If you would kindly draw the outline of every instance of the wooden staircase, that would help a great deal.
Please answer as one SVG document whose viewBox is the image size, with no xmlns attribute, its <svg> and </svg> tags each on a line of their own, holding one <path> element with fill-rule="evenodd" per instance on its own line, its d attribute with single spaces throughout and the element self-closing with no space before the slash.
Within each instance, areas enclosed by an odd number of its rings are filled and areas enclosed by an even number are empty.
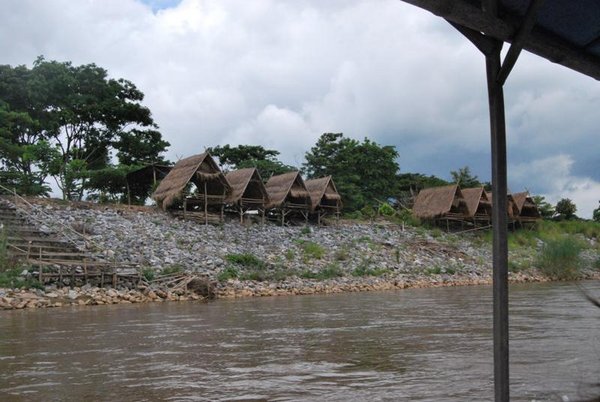
<svg viewBox="0 0 600 402">
<path fill-rule="evenodd" d="M 10 261 L 23 264 L 42 284 L 53 283 L 72 286 L 82 285 L 88 283 L 99 286 L 109 284 L 115 287 L 119 282 L 128 281 L 136 284 L 140 278 L 137 268 L 120 264 L 115 261 L 107 261 L 94 255 L 85 248 L 89 240 L 69 227 L 63 226 L 57 230 L 48 228 L 47 222 L 38 222 L 23 208 L 18 207 L 5 196 L 0 201 L 0 224 L 2 228 L 2 235 L 6 240 L 7 256 Z"/>
</svg>

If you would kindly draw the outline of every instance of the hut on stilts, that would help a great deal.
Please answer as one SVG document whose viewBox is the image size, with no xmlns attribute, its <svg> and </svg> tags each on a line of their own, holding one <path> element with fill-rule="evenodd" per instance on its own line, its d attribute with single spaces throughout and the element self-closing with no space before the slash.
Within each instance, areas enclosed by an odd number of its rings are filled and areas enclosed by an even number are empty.
<svg viewBox="0 0 600 402">
<path fill-rule="evenodd" d="M 157 183 L 166 177 L 172 168 L 172 166 L 161 164 L 149 164 L 145 166 L 130 172 L 126 176 L 127 198 L 129 205 L 138 201 L 143 203 L 148 196 L 151 191 L 157 187 Z M 144 200 L 134 199 L 134 198 L 142 196 L 143 193 Z"/>
<path fill-rule="evenodd" d="M 191 219 L 206 223 L 217 221 L 222 222 L 224 202 L 231 188 L 224 175 L 215 161 L 207 152 L 180 160 L 175 164 L 169 173 L 161 182 L 152 197 L 163 210 L 171 209 L 173 213 L 186 219 Z"/>
<path fill-rule="evenodd" d="M 320 225 L 324 217 L 329 214 L 333 214 L 338 222 L 342 205 L 340 193 L 339 194 L 331 176 L 321 178 L 308 180 L 305 181 L 306 187 L 310 195 L 311 201 L 311 213 L 315 214 L 317 218 L 317 223 Z"/>
<path fill-rule="evenodd" d="M 513 199 L 516 207 L 518 211 L 518 215 L 516 219 L 521 226 L 528 223 L 534 223 L 541 219 L 541 215 L 537 206 L 533 199 L 528 192 L 521 192 L 512 194 Z"/>
<path fill-rule="evenodd" d="M 239 214 L 240 222 L 243 223 L 245 214 L 249 211 L 258 211 L 261 217 L 261 222 L 264 223 L 265 215 L 265 208 L 269 202 L 267 191 L 260 175 L 256 168 L 247 168 L 233 171 L 226 174 L 226 178 L 231 187 L 231 191 L 225 200 L 227 207 Z"/>
<path fill-rule="evenodd" d="M 310 195 L 300 174 L 297 170 L 283 174 L 272 176 L 265 185 L 269 199 L 269 203 L 267 207 L 274 216 L 284 225 L 287 217 L 302 216 L 307 223 L 312 204 Z"/>
<path fill-rule="evenodd" d="M 461 189 L 464 198 L 467 206 L 468 214 L 466 218 L 476 226 L 481 223 L 487 226 L 491 225 L 491 212 L 492 206 L 487 194 L 483 187 Z"/>
<path fill-rule="evenodd" d="M 450 231 L 450 222 L 462 222 L 468 213 L 467 205 L 463 195 L 458 185 L 450 185 L 446 186 L 427 188 L 420 191 L 415 200 L 413 207 L 413 214 L 420 219 L 433 221 L 438 224 L 445 222 L 447 231 Z"/>
</svg>

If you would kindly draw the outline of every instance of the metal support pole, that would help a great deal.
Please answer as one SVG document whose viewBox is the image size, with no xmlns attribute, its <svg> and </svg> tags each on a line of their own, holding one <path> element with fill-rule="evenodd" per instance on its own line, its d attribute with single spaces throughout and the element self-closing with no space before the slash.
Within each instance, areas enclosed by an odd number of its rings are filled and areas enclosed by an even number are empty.
<svg viewBox="0 0 600 402">
<path fill-rule="evenodd" d="M 508 252 L 507 233 L 508 229 L 507 208 L 507 171 L 506 138 L 503 87 L 497 80 L 501 65 L 501 54 L 502 42 L 497 41 L 497 49 L 486 55 L 486 67 L 490 115 L 493 195 L 492 211 L 493 233 L 493 333 L 494 355 L 494 392 L 496 402 L 509 402 L 509 332 L 508 309 Z"/>
</svg>

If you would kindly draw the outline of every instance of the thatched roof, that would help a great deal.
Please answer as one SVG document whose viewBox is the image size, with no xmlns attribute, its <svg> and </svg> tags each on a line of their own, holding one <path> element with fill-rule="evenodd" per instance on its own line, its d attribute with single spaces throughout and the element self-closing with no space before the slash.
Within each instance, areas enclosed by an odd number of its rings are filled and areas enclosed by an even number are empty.
<svg viewBox="0 0 600 402">
<path fill-rule="evenodd" d="M 297 170 L 279 175 L 273 176 L 269 179 L 265 186 L 270 200 L 268 208 L 273 208 L 281 206 L 289 196 L 294 198 L 303 199 L 309 207 L 310 203 L 310 195 L 300 174 Z"/>
<path fill-rule="evenodd" d="M 226 188 L 230 187 L 225 177 L 216 163 L 208 153 L 203 153 L 182 159 L 175 164 L 169 173 L 162 181 L 152 196 L 152 197 L 164 210 L 176 200 L 182 197 L 182 192 L 190 181 L 196 183 L 216 181 Z"/>
<path fill-rule="evenodd" d="M 246 168 L 229 172 L 225 176 L 231 187 L 231 191 L 225 201 L 227 204 L 234 204 L 240 202 L 242 198 L 247 191 L 251 191 L 253 193 L 251 198 L 261 198 L 265 204 L 268 203 L 268 196 L 267 191 L 263 183 L 261 176 L 256 168 Z"/>
<path fill-rule="evenodd" d="M 462 192 L 457 185 L 449 185 L 446 186 L 427 188 L 420 191 L 415 200 L 413 207 L 413 214 L 419 218 L 426 219 L 430 219 L 440 217 L 445 215 L 452 210 L 453 205 L 458 205 L 463 198 Z"/>
<path fill-rule="evenodd" d="M 531 217 L 541 217 L 539 210 L 533 199 L 528 192 L 521 192 L 512 194 L 513 199 L 516 207 L 520 215 Z"/>
<path fill-rule="evenodd" d="M 462 194 L 466 203 L 467 208 L 469 217 L 474 217 L 478 210 L 479 209 L 480 203 L 484 202 L 491 204 L 483 187 L 473 188 L 461 189 Z"/>
<path fill-rule="evenodd" d="M 153 183 L 155 178 L 158 181 L 163 179 L 169 173 L 172 168 L 172 166 L 161 164 L 149 164 L 136 170 L 129 172 L 126 176 L 126 180 L 130 185 L 134 184 L 143 183 Z"/>
<path fill-rule="evenodd" d="M 331 176 L 321 178 L 308 180 L 305 181 L 305 185 L 310 194 L 311 200 L 311 210 L 314 211 L 324 200 L 329 201 L 334 201 L 334 205 L 340 203 L 341 198 L 333 181 Z"/>
</svg>

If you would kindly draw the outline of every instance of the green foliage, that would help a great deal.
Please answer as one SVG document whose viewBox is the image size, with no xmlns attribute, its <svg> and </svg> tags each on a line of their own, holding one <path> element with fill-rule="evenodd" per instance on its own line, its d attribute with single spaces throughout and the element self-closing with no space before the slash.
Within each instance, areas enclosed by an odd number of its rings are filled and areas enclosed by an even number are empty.
<svg viewBox="0 0 600 402">
<path fill-rule="evenodd" d="M 385 200 L 395 195 L 396 191 L 396 175 L 399 169 L 397 161 L 398 154 L 393 146 L 382 146 L 365 138 L 362 142 L 352 139 L 343 137 L 342 133 L 325 133 L 318 140 L 314 147 L 305 154 L 306 161 L 302 166 L 309 179 L 330 175 L 334 177 L 337 188 L 342 197 L 345 209 L 349 211 L 359 210 L 365 205 L 374 205 L 379 200 Z"/>
<path fill-rule="evenodd" d="M 540 195 L 536 195 L 532 197 L 532 198 L 534 202 L 537 206 L 541 216 L 545 219 L 549 219 L 553 217 L 555 213 L 555 210 L 553 206 L 544 199 L 546 198 Z"/>
<path fill-rule="evenodd" d="M 144 95 L 129 80 L 109 78 L 107 71 L 93 64 L 74 66 L 69 62 L 46 61 L 40 56 L 31 69 L 24 66 L 0 66 L 0 160 L 4 171 L 10 173 L 12 180 L 22 192 L 42 194 L 46 193 L 45 181 L 48 176 L 55 177 L 65 199 L 80 199 L 89 187 L 90 172 L 109 167 L 111 151 L 116 150 L 118 158 L 127 164 L 140 163 L 158 159 L 158 155 L 169 144 L 162 140 L 148 108 L 141 105 Z"/>
<path fill-rule="evenodd" d="M 265 267 L 265 262 L 260 259 L 253 254 L 249 253 L 242 253 L 240 254 L 229 254 L 225 256 L 226 261 L 240 266 L 247 267 L 257 268 L 261 269 Z"/>
<path fill-rule="evenodd" d="M 141 275 L 145 280 L 149 282 L 155 279 L 156 275 L 155 269 L 148 267 L 141 269 Z"/>
<path fill-rule="evenodd" d="M 540 270 L 547 276 L 559 279 L 574 279 L 578 277 L 581 264 L 580 253 L 584 247 L 580 240 L 572 236 L 562 236 L 558 238 L 546 241 L 540 252 L 537 260 L 537 264 Z"/>
<path fill-rule="evenodd" d="M 382 216 L 390 217 L 394 215 L 395 215 L 396 212 L 392 206 L 388 203 L 383 202 L 379 207 L 378 210 L 378 214 Z"/>
<path fill-rule="evenodd" d="M 317 243 L 310 241 L 306 241 L 300 240 L 298 242 L 301 247 L 305 259 L 319 259 L 323 258 L 326 252 L 325 248 Z"/>
<path fill-rule="evenodd" d="M 338 261 L 345 261 L 349 259 L 350 257 L 347 247 L 342 247 L 338 249 L 337 249 L 334 254 L 334 259 Z"/>
<path fill-rule="evenodd" d="M 402 209 L 396 214 L 395 219 L 398 223 L 403 224 L 410 226 L 416 227 L 421 225 L 421 223 L 420 219 L 415 216 L 412 212 L 412 210 L 406 209 Z"/>
<path fill-rule="evenodd" d="M 20 275 L 24 268 L 19 266 L 20 267 L 13 267 L 4 269 L 0 269 L 0 288 L 11 288 L 32 289 L 30 288 L 44 289 L 44 287 L 37 279 L 31 278 L 26 278 Z"/>
<path fill-rule="evenodd" d="M 462 188 L 482 187 L 482 185 L 477 176 L 472 175 L 469 166 L 464 166 L 466 167 L 461 168 L 457 171 L 451 171 L 450 174 L 452 178 L 452 183 L 458 184 Z"/>
<path fill-rule="evenodd" d="M 231 266 L 227 266 L 225 269 L 218 274 L 217 279 L 220 282 L 224 282 L 230 279 L 234 279 L 239 277 L 239 272 L 235 267 Z"/>
<path fill-rule="evenodd" d="M 284 256 L 286 260 L 291 261 L 295 258 L 295 254 L 294 250 L 290 249 L 289 249 L 285 251 Z"/>
<path fill-rule="evenodd" d="M 443 275 L 441 274 L 453 275 L 456 273 L 456 269 L 451 267 L 447 267 L 443 268 L 439 266 L 435 265 L 437 266 L 430 267 L 425 269 L 424 273 L 427 275 Z"/>
<path fill-rule="evenodd" d="M 301 273 L 300 277 L 307 279 L 311 279 L 322 280 L 334 278 L 344 276 L 338 264 L 333 263 L 328 265 L 318 272 L 314 272 L 310 270 L 306 270 Z"/>
<path fill-rule="evenodd" d="M 160 273 L 160 275 L 172 275 L 180 273 L 182 273 L 184 270 L 182 266 L 178 264 L 173 264 L 163 268 Z"/>
<path fill-rule="evenodd" d="M 371 268 L 371 261 L 367 259 L 363 259 L 359 265 L 351 272 L 351 275 L 356 277 L 375 276 L 382 276 L 390 272 L 388 269 L 380 268 Z"/>
<path fill-rule="evenodd" d="M 600 206 L 594 210 L 593 213 L 593 220 L 600 223 Z M 600 201 L 599 202 L 600 204 Z"/>
<path fill-rule="evenodd" d="M 312 231 L 310 227 L 308 226 L 306 226 L 302 228 L 300 232 L 301 234 L 306 235 L 311 234 Z"/>
<path fill-rule="evenodd" d="M 210 147 L 206 150 L 212 155 L 218 158 L 225 171 L 226 170 L 248 168 L 253 167 L 257 169 L 262 179 L 265 181 L 272 176 L 282 174 L 291 171 L 298 170 L 293 167 L 284 164 L 277 159 L 280 152 L 275 150 L 270 150 L 258 145 L 239 145 L 233 148 L 228 144 L 223 146 Z"/>
<path fill-rule="evenodd" d="M 568 198 L 564 198 L 559 200 L 555 208 L 556 213 L 557 213 L 560 219 L 564 219 L 568 220 L 576 217 L 575 214 L 577 210 L 576 205 Z"/>
</svg>

